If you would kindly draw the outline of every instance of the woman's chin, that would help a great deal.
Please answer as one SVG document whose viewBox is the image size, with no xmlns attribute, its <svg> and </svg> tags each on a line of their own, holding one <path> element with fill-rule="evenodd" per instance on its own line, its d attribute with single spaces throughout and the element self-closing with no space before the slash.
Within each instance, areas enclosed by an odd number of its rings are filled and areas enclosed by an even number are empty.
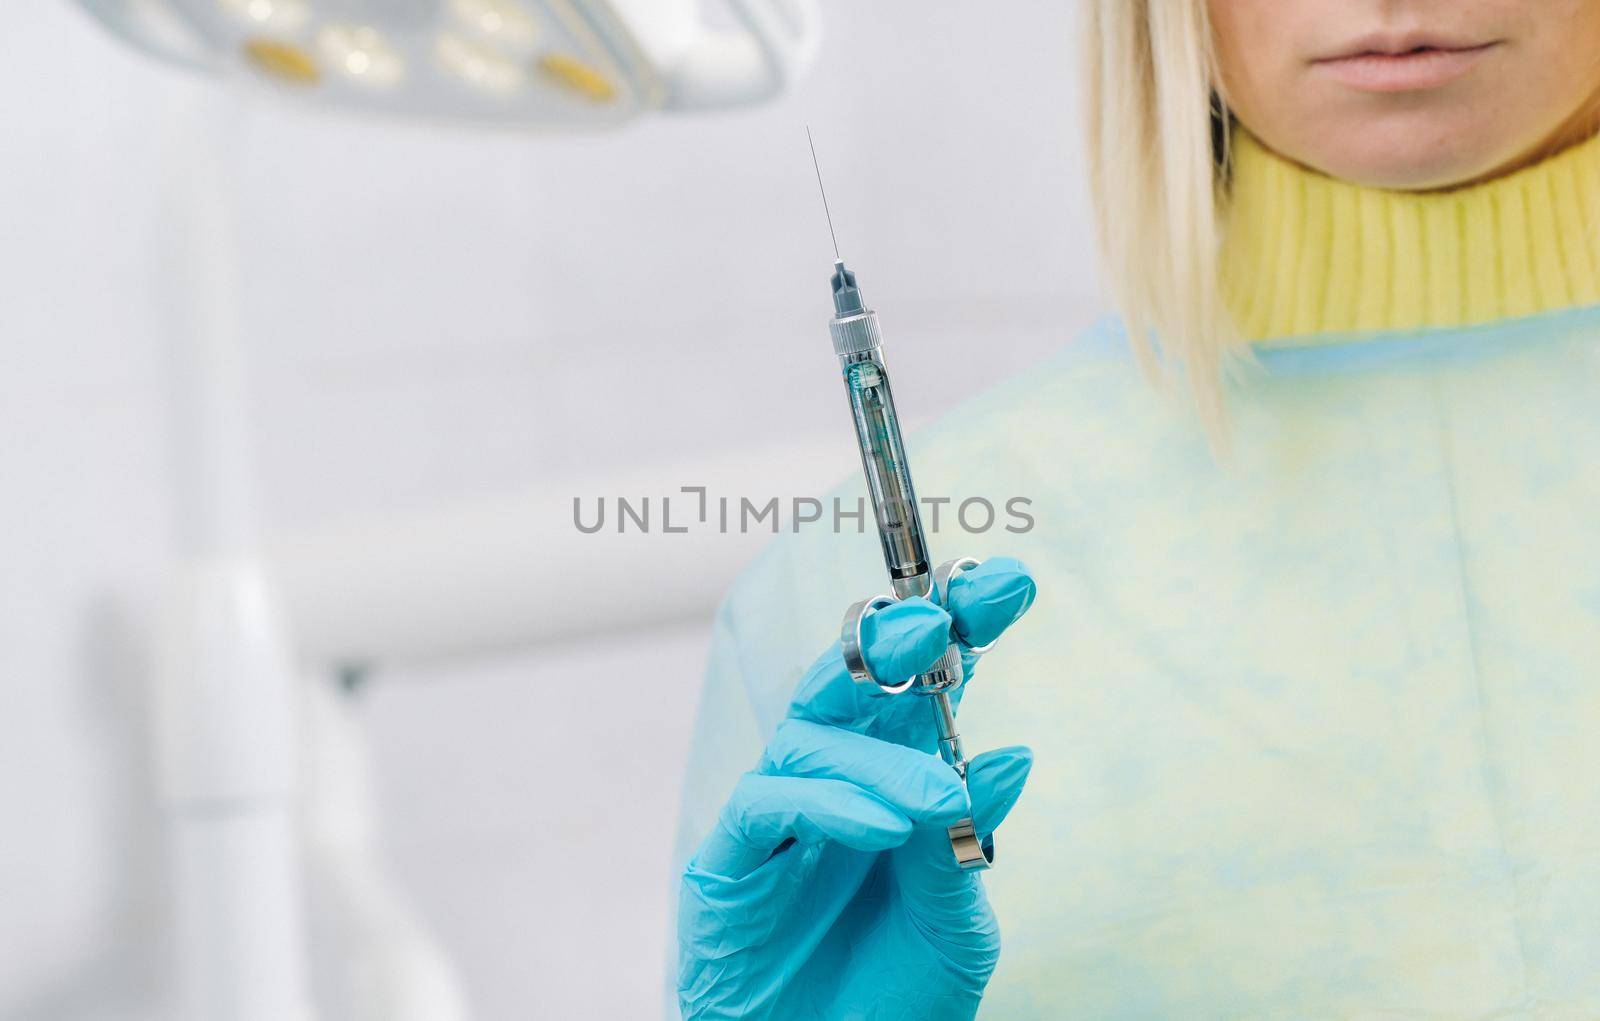
<svg viewBox="0 0 1600 1021">
<path fill-rule="evenodd" d="M 1442 190 L 1466 185 L 1494 176 L 1504 168 L 1517 147 L 1497 144 L 1498 140 L 1481 138 L 1471 129 L 1452 130 L 1426 125 L 1413 125 L 1406 127 L 1346 131 L 1322 137 L 1340 139 L 1338 146 L 1310 141 L 1300 153 L 1284 153 L 1298 162 L 1332 177 L 1365 186 L 1404 191 Z"/>
</svg>

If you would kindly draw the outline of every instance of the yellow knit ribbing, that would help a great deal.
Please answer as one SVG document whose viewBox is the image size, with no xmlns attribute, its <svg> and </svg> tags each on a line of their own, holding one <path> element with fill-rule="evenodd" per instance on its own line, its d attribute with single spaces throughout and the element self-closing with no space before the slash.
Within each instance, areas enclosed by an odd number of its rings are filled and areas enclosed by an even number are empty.
<svg viewBox="0 0 1600 1021">
<path fill-rule="evenodd" d="M 1447 192 L 1411 193 L 1368 188 L 1335 180 L 1276 156 L 1242 130 L 1235 133 L 1230 201 L 1222 260 L 1224 294 L 1247 341 L 1324 334 L 1458 326 L 1600 302 L 1600 137 L 1506 177 Z"/>
</svg>

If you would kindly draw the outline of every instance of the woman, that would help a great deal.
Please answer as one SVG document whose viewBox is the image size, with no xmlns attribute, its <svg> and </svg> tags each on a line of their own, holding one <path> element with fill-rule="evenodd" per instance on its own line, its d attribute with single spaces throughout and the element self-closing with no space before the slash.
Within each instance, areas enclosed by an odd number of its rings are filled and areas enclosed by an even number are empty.
<svg viewBox="0 0 1600 1021">
<path fill-rule="evenodd" d="M 924 493 L 1030 497 L 1038 524 L 1029 534 L 936 539 L 936 555 L 1019 555 L 1041 582 L 1036 609 L 982 664 L 961 713 L 969 747 L 1020 741 L 1039 750 L 1027 796 L 1000 834 L 997 865 L 982 882 L 953 868 L 942 828 L 970 810 L 982 831 L 1000 826 L 1029 775 L 1030 753 L 1017 746 L 975 759 L 968 798 L 934 759 L 925 706 L 858 694 L 834 647 L 812 662 L 848 601 L 882 588 L 872 536 L 821 535 L 782 542 L 737 584 L 720 616 L 683 824 L 698 849 L 681 883 L 679 999 L 691 1018 L 951 1018 L 988 1017 L 1596 1017 L 1600 1012 L 1600 475 L 1600 142 L 1600 0 L 1100 0 L 1089 5 L 1090 154 L 1106 259 L 1128 330 L 1108 327 L 1043 370 L 978 399 L 911 443 Z M 951 632 L 975 646 L 996 637 L 1034 602 L 1033 581 L 1020 562 L 996 556 L 951 589 L 949 612 L 913 599 L 869 619 L 866 657 L 881 677 L 930 665 Z M 1131 364 L 1186 385 L 1196 416 L 1144 383 Z"/>
</svg>

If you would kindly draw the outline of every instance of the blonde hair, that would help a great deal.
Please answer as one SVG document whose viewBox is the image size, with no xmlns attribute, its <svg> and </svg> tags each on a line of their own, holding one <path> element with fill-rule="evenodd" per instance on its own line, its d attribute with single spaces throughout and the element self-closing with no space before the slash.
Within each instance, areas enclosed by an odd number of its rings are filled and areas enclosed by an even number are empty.
<svg viewBox="0 0 1600 1021">
<path fill-rule="evenodd" d="M 1221 378 L 1243 352 L 1221 297 L 1219 254 L 1225 196 L 1227 117 L 1217 96 L 1214 54 L 1205 0 L 1086 0 L 1085 47 L 1088 167 L 1104 270 L 1139 364 L 1147 376 L 1169 391 L 1180 374 L 1215 453 L 1224 454 L 1230 444 Z"/>
</svg>

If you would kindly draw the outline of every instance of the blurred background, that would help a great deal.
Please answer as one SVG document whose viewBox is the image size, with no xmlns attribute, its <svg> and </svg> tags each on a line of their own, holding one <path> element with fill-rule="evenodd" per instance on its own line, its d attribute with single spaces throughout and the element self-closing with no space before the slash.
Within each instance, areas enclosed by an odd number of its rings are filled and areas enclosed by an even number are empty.
<svg viewBox="0 0 1600 1021">
<path fill-rule="evenodd" d="M 0 666 L 6 725 L 0 756 L 0 1019 L 169 1018 L 182 949 L 158 737 L 163 605 L 193 550 L 187 447 L 182 336 L 229 329 L 248 411 L 239 461 L 270 592 L 281 602 L 299 707 L 322 722 L 293 725 L 295 793 L 312 803 L 310 828 L 365 849 L 340 868 L 307 866 L 302 893 L 317 1017 L 370 1016 L 353 1006 L 383 967 L 351 976 L 353 890 L 381 883 L 367 926 L 412 933 L 415 952 L 443 962 L 474 1019 L 658 1017 L 669 951 L 673 820 L 715 595 L 760 544 L 751 537 L 654 537 L 620 552 L 570 528 L 571 497 L 655 493 L 725 477 L 817 491 L 857 469 L 826 330 L 831 247 L 804 134 L 813 128 L 842 249 L 887 324 L 903 409 L 912 424 L 1058 348 L 1102 311 L 1078 161 L 1072 5 L 823 0 L 816 58 L 775 100 L 712 113 L 644 115 L 618 127 L 574 132 L 456 125 L 338 110 L 163 64 L 116 40 L 70 0 L 9 0 L 0 37 Z M 510 565 L 475 588 L 448 568 L 454 549 L 471 562 Z M 527 507 L 528 541 L 502 560 L 482 536 L 514 534 Z M 653 578 L 691 579 L 657 599 Z"/>
</svg>

